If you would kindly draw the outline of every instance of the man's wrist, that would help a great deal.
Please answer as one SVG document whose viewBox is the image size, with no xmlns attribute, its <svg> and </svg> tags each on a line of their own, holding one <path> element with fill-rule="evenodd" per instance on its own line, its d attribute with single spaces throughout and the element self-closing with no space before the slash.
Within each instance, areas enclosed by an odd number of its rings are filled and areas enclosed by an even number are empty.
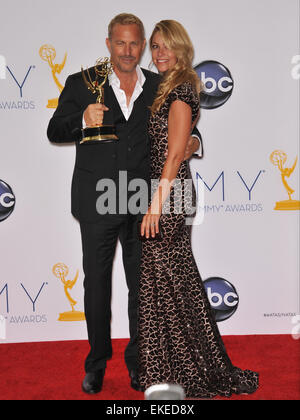
<svg viewBox="0 0 300 420">
<path fill-rule="evenodd" d="M 201 139 L 196 135 L 193 134 L 192 136 L 194 141 L 193 154 L 192 156 L 195 157 L 201 158 L 203 156 L 202 143 Z"/>
<path fill-rule="evenodd" d="M 200 146 L 200 140 L 198 136 L 194 135 L 192 136 L 193 138 L 194 143 L 193 146 L 193 153 L 197 152 Z"/>
</svg>

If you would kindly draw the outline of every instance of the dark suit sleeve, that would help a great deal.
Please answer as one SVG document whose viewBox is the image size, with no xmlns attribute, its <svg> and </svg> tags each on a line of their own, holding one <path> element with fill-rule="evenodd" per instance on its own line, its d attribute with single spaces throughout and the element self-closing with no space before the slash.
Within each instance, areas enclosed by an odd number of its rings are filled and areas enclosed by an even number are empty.
<svg viewBox="0 0 300 420">
<path fill-rule="evenodd" d="M 65 86 L 60 96 L 58 106 L 54 114 L 49 123 L 47 133 L 48 137 L 51 142 L 58 143 L 73 142 L 79 140 L 80 135 L 80 131 L 82 127 L 83 110 L 79 100 L 76 94 L 77 93 L 76 84 L 72 78 L 72 76 L 68 76 Z"/>
<path fill-rule="evenodd" d="M 192 132 L 192 136 L 198 137 L 200 139 L 201 138 L 199 130 L 198 131 L 197 127 L 194 127 L 193 131 Z"/>
<path fill-rule="evenodd" d="M 193 131 L 192 132 L 192 136 L 194 136 L 198 138 L 199 142 L 199 148 L 197 152 L 193 154 L 193 157 L 196 157 L 201 158 L 203 155 L 203 149 L 202 138 L 198 129 L 196 128 L 198 127 L 194 127 Z"/>
</svg>

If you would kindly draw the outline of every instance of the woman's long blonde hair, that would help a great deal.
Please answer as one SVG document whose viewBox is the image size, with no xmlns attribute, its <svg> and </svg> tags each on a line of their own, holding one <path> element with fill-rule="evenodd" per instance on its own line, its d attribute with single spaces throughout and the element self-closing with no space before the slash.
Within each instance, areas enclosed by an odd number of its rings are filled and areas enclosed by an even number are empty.
<svg viewBox="0 0 300 420">
<path fill-rule="evenodd" d="M 200 95 L 201 87 L 200 80 L 192 65 L 194 54 L 194 49 L 191 41 L 184 27 L 178 22 L 174 20 L 163 20 L 156 25 L 150 39 L 150 48 L 152 51 L 153 38 L 158 31 L 161 35 L 167 48 L 174 52 L 177 58 L 177 62 L 174 67 L 163 74 L 163 79 L 159 86 L 156 97 L 151 108 L 152 113 L 157 112 L 162 106 L 170 92 L 175 88 L 185 82 L 190 81 L 194 86 Z"/>
</svg>

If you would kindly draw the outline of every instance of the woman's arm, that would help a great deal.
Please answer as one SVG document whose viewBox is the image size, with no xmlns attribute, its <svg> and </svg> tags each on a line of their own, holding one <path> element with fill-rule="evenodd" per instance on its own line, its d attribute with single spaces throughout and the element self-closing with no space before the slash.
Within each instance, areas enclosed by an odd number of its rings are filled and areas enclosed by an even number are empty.
<svg viewBox="0 0 300 420">
<path fill-rule="evenodd" d="M 159 220 L 162 213 L 163 205 L 169 196 L 172 186 L 177 175 L 181 164 L 184 160 L 186 147 L 190 137 L 192 122 L 192 111 L 190 106 L 184 102 L 177 100 L 172 103 L 170 108 L 168 122 L 168 154 L 162 173 L 161 179 L 157 191 L 154 193 L 151 205 L 147 213 L 144 217 L 141 229 L 141 234 L 149 238 L 150 234 L 154 237 L 159 231 Z"/>
</svg>

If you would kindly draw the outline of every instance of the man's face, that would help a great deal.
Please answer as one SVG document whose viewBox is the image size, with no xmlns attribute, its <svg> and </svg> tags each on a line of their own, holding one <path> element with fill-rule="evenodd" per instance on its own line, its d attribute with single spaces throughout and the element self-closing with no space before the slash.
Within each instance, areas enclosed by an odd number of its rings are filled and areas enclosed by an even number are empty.
<svg viewBox="0 0 300 420">
<path fill-rule="evenodd" d="M 111 59 L 117 72 L 126 73 L 130 73 L 134 71 L 139 62 L 144 49 L 146 42 L 142 37 L 140 29 L 136 24 L 125 25 L 117 24 L 113 27 L 111 39 L 106 38 L 106 43 L 111 55 Z"/>
</svg>

